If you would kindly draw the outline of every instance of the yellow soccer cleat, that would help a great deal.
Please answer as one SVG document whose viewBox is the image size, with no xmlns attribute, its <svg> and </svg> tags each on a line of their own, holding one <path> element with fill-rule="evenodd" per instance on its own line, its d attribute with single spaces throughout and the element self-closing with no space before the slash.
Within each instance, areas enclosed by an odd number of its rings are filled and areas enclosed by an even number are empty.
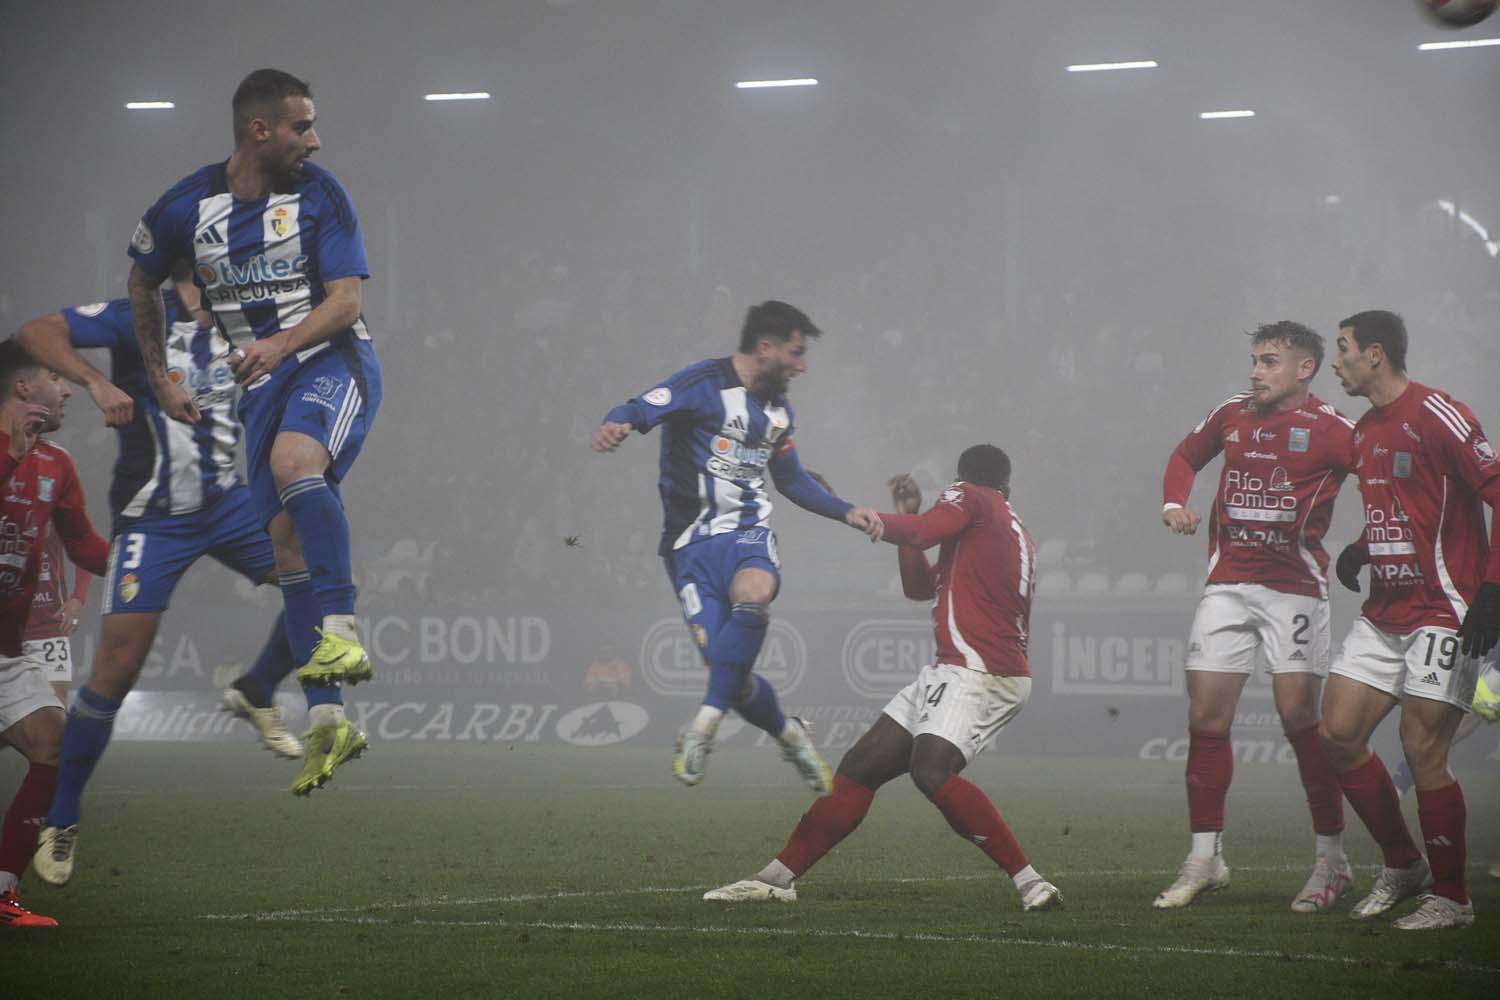
<svg viewBox="0 0 1500 1000">
<path fill-rule="evenodd" d="M 305 751 L 303 770 L 292 786 L 292 794 L 299 796 L 306 796 L 329 781 L 338 767 L 362 755 L 369 746 L 364 734 L 348 722 L 316 726 L 303 736 Z"/>
<path fill-rule="evenodd" d="M 321 639 L 308 663 L 298 669 L 296 677 L 301 684 L 315 686 L 330 686 L 341 683 L 354 684 L 373 678 L 373 671 L 370 661 L 362 645 L 356 640 L 345 639 L 318 629 Z"/>
<path fill-rule="evenodd" d="M 1495 721 L 1500 720 L 1500 692 L 1496 691 L 1487 684 L 1484 675 L 1477 680 L 1472 707 L 1476 714 L 1489 721 Z"/>
</svg>

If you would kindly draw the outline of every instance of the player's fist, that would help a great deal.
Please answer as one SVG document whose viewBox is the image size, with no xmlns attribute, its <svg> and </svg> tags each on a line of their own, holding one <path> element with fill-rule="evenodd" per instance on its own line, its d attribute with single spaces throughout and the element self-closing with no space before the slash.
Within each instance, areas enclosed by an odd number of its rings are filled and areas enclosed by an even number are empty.
<svg viewBox="0 0 1500 1000">
<path fill-rule="evenodd" d="M 234 349 L 229 355 L 229 363 L 239 386 L 248 386 L 271 373 L 289 354 L 283 333 L 255 340 L 242 347 Z"/>
<path fill-rule="evenodd" d="M 1350 591 L 1360 592 L 1359 572 L 1370 560 L 1369 553 L 1362 543 L 1356 542 L 1348 545 L 1341 551 L 1336 562 L 1336 574 L 1341 583 Z"/>
<path fill-rule="evenodd" d="M 912 476 L 908 474 L 900 474 L 889 479 L 887 484 L 890 489 L 895 512 L 901 514 L 914 514 L 920 511 L 922 496 L 920 488 Z"/>
<path fill-rule="evenodd" d="M 1171 507 L 1163 510 L 1162 517 L 1163 523 L 1176 534 L 1191 535 L 1196 533 L 1200 523 L 1200 518 L 1196 513 L 1184 507 Z"/>
<path fill-rule="evenodd" d="M 29 403 L 14 409 L 4 427 L 9 437 L 9 454 L 13 459 L 20 460 L 35 444 L 38 436 L 51 412 L 46 405 L 38 403 Z"/>
<path fill-rule="evenodd" d="M 1500 583 L 1481 583 L 1475 599 L 1469 608 L 1458 631 L 1462 651 L 1465 656 L 1479 658 L 1488 654 L 1500 640 Z"/>
<path fill-rule="evenodd" d="M 600 426 L 592 442 L 593 450 L 600 453 L 612 452 L 628 437 L 632 429 L 631 424 L 606 421 Z"/>
<path fill-rule="evenodd" d="M 119 427 L 130 423 L 133 413 L 133 403 L 131 397 L 108 380 L 100 378 L 88 386 L 90 396 L 105 418 L 106 426 Z"/>
<path fill-rule="evenodd" d="M 876 511 L 869 507 L 855 507 L 845 514 L 845 522 L 866 534 L 873 542 L 877 542 L 883 537 L 884 525 Z"/>
</svg>

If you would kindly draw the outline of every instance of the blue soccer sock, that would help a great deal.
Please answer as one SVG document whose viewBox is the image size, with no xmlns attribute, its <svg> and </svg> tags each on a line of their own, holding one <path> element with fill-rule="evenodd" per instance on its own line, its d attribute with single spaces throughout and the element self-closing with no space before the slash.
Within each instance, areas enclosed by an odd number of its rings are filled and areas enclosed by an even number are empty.
<svg viewBox="0 0 1500 1000">
<path fill-rule="evenodd" d="M 734 709 L 748 722 L 779 740 L 786 726 L 786 718 L 779 704 L 777 696 L 771 683 L 758 674 L 751 674 L 749 681 L 753 687 L 748 697 L 734 705 Z"/>
<path fill-rule="evenodd" d="M 350 529 L 342 503 L 323 476 L 308 476 L 290 483 L 280 491 L 281 502 L 293 522 L 323 615 L 350 615 L 354 613 L 356 590 L 352 578 Z"/>
<path fill-rule="evenodd" d="M 81 798 L 84 788 L 110 740 L 114 719 L 121 703 L 105 697 L 84 686 L 78 690 L 68 714 L 59 761 L 53 799 L 47 817 L 47 825 L 57 827 L 68 827 L 78 824 L 81 810 Z"/>
<path fill-rule="evenodd" d="M 269 636 L 252 668 L 235 683 L 251 702 L 259 707 L 264 707 L 269 705 L 280 682 L 300 665 L 293 655 L 286 628 L 286 616 L 284 610 L 276 620 Z"/>
<path fill-rule="evenodd" d="M 709 642 L 705 654 L 710 666 L 710 678 L 704 704 L 723 710 L 736 704 L 750 679 L 752 667 L 760 652 L 769 625 L 769 609 L 763 604 L 742 602 L 734 605 L 728 619 Z"/>
<path fill-rule="evenodd" d="M 305 570 L 279 574 L 284 606 L 284 622 L 289 651 L 294 664 L 300 666 L 309 662 L 319 641 L 318 628 L 322 622 L 322 611 L 310 574 Z M 340 688 L 336 686 L 302 686 L 309 708 L 322 704 L 343 704 Z"/>
</svg>

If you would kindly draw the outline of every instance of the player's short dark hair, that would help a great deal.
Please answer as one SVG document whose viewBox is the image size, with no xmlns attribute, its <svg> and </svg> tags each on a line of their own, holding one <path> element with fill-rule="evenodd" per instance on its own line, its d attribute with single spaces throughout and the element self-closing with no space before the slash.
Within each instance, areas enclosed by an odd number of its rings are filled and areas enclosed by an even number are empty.
<svg viewBox="0 0 1500 1000">
<path fill-rule="evenodd" d="M 7 401 L 10 397 L 14 380 L 19 375 L 28 370 L 42 368 L 41 363 L 35 356 L 12 337 L 0 342 L 0 403 Z"/>
<path fill-rule="evenodd" d="M 1314 374 L 1321 368 L 1325 351 L 1325 342 L 1323 337 L 1307 326 L 1290 320 L 1282 320 L 1277 322 L 1262 324 L 1249 333 L 1253 345 L 1264 343 L 1274 343 L 1303 351 L 1312 357 L 1315 363 Z"/>
<path fill-rule="evenodd" d="M 739 350 L 747 353 L 753 351 L 760 339 L 768 339 L 783 343 L 788 342 L 797 331 L 808 339 L 817 338 L 822 334 L 806 314 L 785 302 L 769 300 L 748 309 L 741 334 Z"/>
<path fill-rule="evenodd" d="M 1399 314 L 1385 310 L 1367 310 L 1353 315 L 1339 322 L 1339 329 L 1352 329 L 1356 344 L 1362 349 L 1378 344 L 1382 347 L 1387 360 L 1396 373 L 1405 373 L 1408 337 L 1403 318 Z"/>
<path fill-rule="evenodd" d="M 232 98 L 234 137 L 236 144 L 247 135 L 251 120 L 259 114 L 264 114 L 268 108 L 278 108 L 282 101 L 290 97 L 312 97 L 309 83 L 278 69 L 264 68 L 252 72 L 240 82 Z"/>
<path fill-rule="evenodd" d="M 978 444 L 967 448 L 959 457 L 957 469 L 958 478 L 963 481 L 989 487 L 1004 492 L 1010 490 L 1011 462 L 1004 450 L 989 444 Z"/>
</svg>

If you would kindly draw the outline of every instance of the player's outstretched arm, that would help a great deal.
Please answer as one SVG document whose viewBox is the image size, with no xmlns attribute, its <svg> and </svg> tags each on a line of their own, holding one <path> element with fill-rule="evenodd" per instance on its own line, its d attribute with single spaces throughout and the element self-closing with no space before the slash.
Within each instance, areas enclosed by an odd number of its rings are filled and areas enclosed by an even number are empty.
<svg viewBox="0 0 1500 1000">
<path fill-rule="evenodd" d="M 799 507 L 828 518 L 842 521 L 869 536 L 872 541 L 877 541 L 883 536 L 884 526 L 878 513 L 872 507 L 855 507 L 825 489 L 802 466 L 793 442 L 789 438 L 780 447 L 769 463 L 772 478 L 778 490 Z"/>
<path fill-rule="evenodd" d="M 880 515 L 885 527 L 884 540 L 902 546 L 908 546 L 924 550 L 961 534 L 971 523 L 973 514 L 962 484 L 955 484 L 944 490 L 937 504 L 921 515 L 901 513 Z"/>
<path fill-rule="evenodd" d="M 138 263 L 133 265 L 127 282 L 134 329 L 148 380 L 162 410 L 171 419 L 191 425 L 199 422 L 201 414 L 188 391 L 170 379 L 167 370 L 165 309 L 160 286 L 162 279 L 148 274 Z"/>
<path fill-rule="evenodd" d="M 67 319 L 60 313 L 54 313 L 26 322 L 15 335 L 19 343 L 29 351 L 44 365 L 86 390 L 103 415 L 107 426 L 118 427 L 130 423 L 133 413 L 133 402 L 130 396 L 116 386 L 84 357 L 73 345 Z"/>
</svg>

